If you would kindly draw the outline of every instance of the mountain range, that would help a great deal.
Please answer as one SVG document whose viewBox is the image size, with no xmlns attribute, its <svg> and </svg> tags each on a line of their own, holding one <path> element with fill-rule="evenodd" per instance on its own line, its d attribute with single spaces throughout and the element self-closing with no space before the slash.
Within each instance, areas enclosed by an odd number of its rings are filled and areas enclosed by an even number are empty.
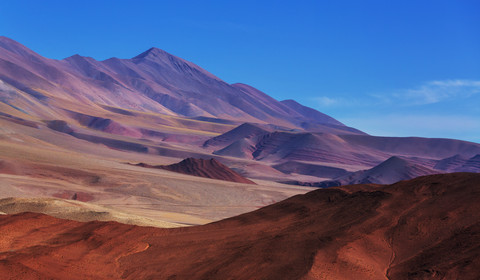
<svg viewBox="0 0 480 280">
<path fill-rule="evenodd" d="M 27 103 L 27 97 L 31 97 L 52 107 L 65 106 L 62 101 L 79 102 L 83 105 L 95 107 L 102 106 L 158 113 L 169 115 L 191 117 L 206 117 L 282 125 L 288 127 L 296 127 L 306 123 L 317 123 L 320 130 L 345 129 L 343 124 L 328 116 L 307 108 L 291 100 L 280 102 L 252 87 L 242 84 L 228 84 L 196 65 L 156 48 L 152 48 L 130 59 L 111 58 L 103 61 L 97 61 L 93 58 L 76 55 L 60 60 L 46 59 L 18 43 L 6 37 L 0 37 L 0 78 L 6 87 L 17 88 L 30 96 L 22 96 L 10 92 L 11 96 L 3 96 L 2 102 L 9 104 L 22 101 Z M 43 117 L 54 117 L 47 112 L 37 110 L 37 114 Z"/>
<path fill-rule="evenodd" d="M 4 279 L 120 279 L 459 279 L 479 279 L 478 213 L 480 158 L 480 144 L 453 139 L 374 136 L 348 126 L 329 116 L 291 100 L 279 101 L 249 85 L 239 83 L 229 84 L 195 64 L 154 47 L 130 59 L 111 58 L 101 61 L 77 55 L 60 60 L 45 58 L 10 38 L 0 37 L 0 231 L 0 273 Z"/>
<path fill-rule="evenodd" d="M 9 122 L 42 129 L 46 128 L 97 144 L 130 152 L 154 154 L 177 158 L 195 157 L 206 158 L 214 157 L 228 163 L 236 163 L 236 170 L 247 177 L 258 178 L 272 178 L 268 172 L 259 177 L 247 165 L 238 166 L 241 161 L 250 160 L 262 164 L 274 174 L 274 166 L 290 163 L 296 164 L 295 172 L 278 169 L 283 175 L 278 181 L 305 179 L 310 183 L 317 183 L 323 180 L 334 180 L 338 183 L 351 183 L 360 179 L 349 181 L 324 171 L 328 168 L 340 168 L 351 173 L 373 168 L 392 157 L 402 157 L 422 167 L 413 172 L 399 172 L 405 174 L 382 182 L 412 178 L 411 174 L 422 175 L 455 171 L 480 171 L 479 166 L 466 160 L 480 154 L 480 144 L 450 139 L 436 139 L 409 137 L 376 137 L 347 126 L 329 116 L 291 100 L 278 101 L 253 87 L 241 83 L 229 84 L 196 65 L 156 48 L 152 48 L 130 59 L 111 58 L 101 61 L 78 55 L 59 60 L 45 58 L 22 45 L 6 37 L 0 37 L 0 117 Z M 466 159 L 453 167 L 446 163 L 452 157 Z M 390 168 L 399 167 L 391 164 Z"/>
<path fill-rule="evenodd" d="M 78 55 L 59 60 L 45 58 L 22 45 L 6 37 L 0 37 L 0 117 L 9 122 L 42 129 L 46 128 L 94 143 L 129 152 L 154 154 L 176 158 L 196 157 L 206 159 L 211 157 L 236 165 L 236 171 L 253 178 L 273 178 L 276 169 L 284 175 L 276 181 L 297 181 L 301 184 L 335 180 L 337 184 L 365 181 L 361 179 L 345 180 L 359 176 L 352 173 L 373 168 L 392 157 L 401 157 L 408 161 L 415 161 L 416 172 L 399 172 L 390 179 L 382 180 L 377 183 L 413 178 L 411 174 L 420 175 L 458 171 L 479 171 L 480 167 L 469 159 L 480 154 L 480 144 L 450 139 L 435 139 L 411 137 L 376 137 L 347 126 L 329 116 L 291 100 L 278 101 L 253 87 L 241 83 L 229 84 L 196 65 L 156 48 L 152 48 L 130 59 L 111 58 L 101 61 Z M 263 165 L 270 171 L 259 176 L 244 163 L 246 159 Z M 325 170 L 329 168 L 339 168 L 350 173 L 339 179 Z M 296 165 L 296 171 L 274 168 L 288 162 Z M 400 165 L 388 165 L 390 169 L 400 168 Z M 452 157 L 459 163 L 453 166 Z"/>
</svg>

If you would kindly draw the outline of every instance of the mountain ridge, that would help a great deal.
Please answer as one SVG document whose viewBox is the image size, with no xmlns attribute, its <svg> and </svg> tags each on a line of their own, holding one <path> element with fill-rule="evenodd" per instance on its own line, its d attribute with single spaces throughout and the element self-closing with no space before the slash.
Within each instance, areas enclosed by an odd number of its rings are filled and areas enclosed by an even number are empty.
<svg viewBox="0 0 480 280">
<path fill-rule="evenodd" d="M 45 279 L 49 278 L 102 279 L 167 279 L 171 278 L 192 279 L 323 279 L 430 279 L 434 278 L 457 279 L 478 279 L 480 259 L 479 191 L 480 175 L 471 173 L 455 173 L 443 175 L 431 175 L 390 185 L 358 185 L 311 191 L 248 213 L 201 226 L 167 229 L 134 226 L 111 222 L 95 222 L 83 223 L 55 218 L 41 214 L 27 213 L 0 216 L 0 230 L 5 242 L 0 243 L 1 254 L 0 273 L 10 279 L 26 278 Z"/>
<path fill-rule="evenodd" d="M 190 157 L 206 158 L 210 157 L 221 158 L 241 174 L 257 179 L 268 178 L 277 182 L 293 181 L 314 182 L 327 179 L 332 180 L 344 170 L 353 172 L 370 169 L 393 156 L 407 157 L 416 164 L 432 170 L 439 160 L 456 155 L 469 158 L 480 153 L 480 144 L 451 139 L 411 137 L 382 137 L 369 135 L 343 124 L 329 116 L 291 100 L 278 101 L 254 87 L 240 83 L 228 84 L 197 65 L 157 48 L 151 48 L 132 58 L 122 59 L 113 57 L 99 62 L 93 58 L 75 55 L 59 60 L 45 58 L 17 42 L 3 36 L 0 40 L 0 108 L 2 121 L 51 131 L 54 135 L 42 137 L 56 137 L 58 133 L 110 149 L 117 149 L 130 153 L 174 157 L 178 160 Z M 475 159 L 460 165 L 440 172 L 463 171 L 477 171 L 480 167 Z M 289 162 L 296 164 L 291 168 L 282 165 L 282 173 L 273 167 Z M 32 138 L 38 137 L 38 131 L 30 131 Z"/>
<path fill-rule="evenodd" d="M 76 54 L 61 60 L 57 60 L 45 58 L 17 42 L 4 36 L 0 48 L 6 51 L 0 52 L 0 58 L 22 68 L 14 71 L 8 70 L 0 64 L 0 79 L 6 81 L 15 81 L 14 86 L 24 90 L 48 92 L 51 98 L 73 99 L 86 104 L 97 104 L 151 112 L 174 113 L 180 116 L 195 117 L 213 117 L 251 122 L 266 123 L 298 128 L 302 122 L 313 121 L 253 87 L 239 84 L 229 84 L 195 64 L 154 47 L 149 49 L 130 59 L 111 58 L 101 61 Z M 34 75 L 37 79 L 21 78 L 26 75 Z M 322 120 L 313 120 L 323 126 Z M 19 74 L 22 70 L 26 74 Z M 328 127 L 321 127 L 329 131 Z"/>
</svg>

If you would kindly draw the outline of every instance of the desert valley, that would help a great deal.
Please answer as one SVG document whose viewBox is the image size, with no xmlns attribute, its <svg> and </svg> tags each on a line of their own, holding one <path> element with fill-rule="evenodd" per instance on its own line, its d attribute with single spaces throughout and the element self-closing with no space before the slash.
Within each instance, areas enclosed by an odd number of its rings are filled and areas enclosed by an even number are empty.
<svg viewBox="0 0 480 280">
<path fill-rule="evenodd" d="M 456 139 L 409 137 L 386 137 L 370 135 L 293 100 L 279 101 L 246 84 L 229 84 L 193 63 L 154 47 L 130 59 L 111 58 L 101 61 L 77 55 L 60 60 L 45 58 L 10 38 L 0 36 L 0 235 L 0 279 L 440 279 L 478 279 L 480 275 L 480 174 L 480 144 Z"/>
</svg>

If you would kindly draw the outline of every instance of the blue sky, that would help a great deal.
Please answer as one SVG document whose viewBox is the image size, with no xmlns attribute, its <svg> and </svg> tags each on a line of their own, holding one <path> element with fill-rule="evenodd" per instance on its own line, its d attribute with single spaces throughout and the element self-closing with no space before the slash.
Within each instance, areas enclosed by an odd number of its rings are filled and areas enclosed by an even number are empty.
<svg viewBox="0 0 480 280">
<path fill-rule="evenodd" d="M 0 1 L 0 34 L 16 40 L 44 56 L 59 59 L 78 53 L 101 60 L 111 57 L 130 58 L 153 46 L 196 63 L 229 83 L 240 82 L 252 85 L 279 100 L 293 99 L 330 115 L 349 125 L 375 135 L 441 137 L 480 142 L 480 2 L 456 0 L 446 1 L 307 1 L 74 1 Z"/>
</svg>

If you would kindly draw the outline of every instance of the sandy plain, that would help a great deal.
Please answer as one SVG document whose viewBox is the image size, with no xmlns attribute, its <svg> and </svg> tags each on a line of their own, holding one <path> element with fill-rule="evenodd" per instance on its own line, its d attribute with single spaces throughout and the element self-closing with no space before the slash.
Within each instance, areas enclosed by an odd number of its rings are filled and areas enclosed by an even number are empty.
<svg viewBox="0 0 480 280">
<path fill-rule="evenodd" d="M 164 170 L 144 168 L 127 164 L 145 162 L 155 164 L 171 164 L 182 160 L 183 158 L 168 157 L 146 153 L 128 152 L 109 148 L 101 144 L 96 144 L 45 128 L 33 128 L 0 119 L 0 184 L 2 188 L 0 198 L 16 197 L 23 198 L 46 198 L 71 199 L 76 193 L 78 198 L 88 197 L 79 208 L 93 208 L 98 206 L 147 219 L 181 225 L 194 225 L 203 224 L 250 211 L 281 200 L 296 194 L 307 192 L 309 188 L 285 185 L 262 180 L 255 180 L 258 185 L 244 184 L 190 176 Z M 176 144 L 172 149 L 185 149 L 183 145 Z M 41 213 L 54 214 L 46 210 Z"/>
</svg>

